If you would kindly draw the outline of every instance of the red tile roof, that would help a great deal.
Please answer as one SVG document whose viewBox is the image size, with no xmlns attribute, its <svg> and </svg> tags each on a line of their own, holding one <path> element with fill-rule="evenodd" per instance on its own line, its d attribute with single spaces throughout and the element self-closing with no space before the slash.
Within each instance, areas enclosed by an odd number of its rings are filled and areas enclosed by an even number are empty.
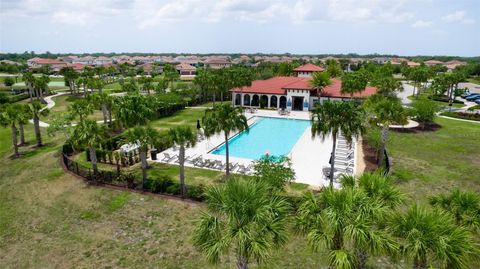
<svg viewBox="0 0 480 269">
<path fill-rule="evenodd" d="M 185 63 L 181 63 L 181 64 L 176 65 L 176 69 L 178 70 L 193 71 L 197 69 L 193 66 L 189 64 Z"/>
<path fill-rule="evenodd" d="M 298 67 L 294 69 L 294 71 L 299 72 L 321 72 L 325 70 L 323 68 L 313 64 L 308 63 L 308 64 L 303 65 Z"/>
<path fill-rule="evenodd" d="M 58 61 L 58 60 L 43 58 L 33 58 L 35 59 L 31 59 L 31 61 L 37 63 L 35 64 L 44 65 L 50 65 L 67 64 L 64 62 Z"/>
<path fill-rule="evenodd" d="M 73 69 L 78 71 L 79 70 L 84 70 L 82 69 L 86 66 L 85 65 L 80 63 L 77 63 L 73 64 L 68 64 L 67 66 L 72 68 Z"/>
<path fill-rule="evenodd" d="M 264 94 L 270 94 L 285 95 L 288 88 L 289 89 L 301 89 L 314 91 L 309 82 L 312 78 L 304 77 L 274 77 L 266 80 L 256 80 L 252 82 L 251 86 L 247 86 L 240 88 L 235 88 L 230 91 L 235 92 Z M 350 94 L 341 94 L 341 81 L 337 79 L 331 79 L 331 84 L 323 89 L 321 96 L 326 97 L 349 98 Z M 364 92 L 354 94 L 353 97 L 361 98 L 370 96 L 378 90 L 374 87 L 367 86 Z"/>
</svg>

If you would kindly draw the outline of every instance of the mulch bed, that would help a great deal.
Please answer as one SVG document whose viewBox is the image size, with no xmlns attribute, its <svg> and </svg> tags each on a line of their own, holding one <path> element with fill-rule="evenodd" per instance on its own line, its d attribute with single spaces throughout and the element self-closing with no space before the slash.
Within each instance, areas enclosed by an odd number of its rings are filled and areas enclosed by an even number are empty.
<svg viewBox="0 0 480 269">
<path fill-rule="evenodd" d="M 423 125 L 425 126 L 420 125 L 416 127 L 412 128 L 391 128 L 392 131 L 400 133 L 417 133 L 430 132 L 434 132 L 442 128 L 442 126 L 436 123 L 427 123 Z"/>
</svg>

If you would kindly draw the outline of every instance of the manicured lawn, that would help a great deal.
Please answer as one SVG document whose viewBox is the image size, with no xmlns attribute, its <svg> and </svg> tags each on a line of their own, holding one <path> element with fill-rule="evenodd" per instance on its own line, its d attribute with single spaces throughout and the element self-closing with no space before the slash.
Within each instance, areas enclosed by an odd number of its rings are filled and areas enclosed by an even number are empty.
<svg viewBox="0 0 480 269">
<path fill-rule="evenodd" d="M 399 185 L 408 195 L 410 201 L 426 202 L 426 196 L 456 188 L 480 191 L 480 176 L 479 172 L 480 162 L 480 126 L 476 123 L 469 123 L 446 119 L 437 118 L 436 122 L 443 127 L 434 132 L 412 133 L 403 133 L 391 132 L 391 141 L 388 148 L 393 161 L 393 174 L 399 181 Z"/>
<path fill-rule="evenodd" d="M 447 108 L 449 107 L 447 102 L 435 101 L 434 101 L 436 104 L 442 108 Z M 465 104 L 461 103 L 454 103 L 453 102 L 452 107 L 456 108 L 460 108 L 465 106 Z M 417 98 L 413 96 L 408 96 L 408 100 L 409 99 L 413 101 L 418 99 Z M 421 94 L 419 98 L 427 98 L 428 95 L 426 94 Z"/>
<path fill-rule="evenodd" d="M 468 78 L 467 81 L 472 83 L 479 84 L 480 84 L 480 78 L 478 77 L 474 77 L 476 78 Z"/>
<path fill-rule="evenodd" d="M 82 99 L 83 97 L 72 96 L 68 95 L 61 95 L 63 96 L 59 96 L 52 99 L 55 103 L 55 106 L 51 109 L 49 114 L 48 116 L 43 118 L 42 120 L 46 122 L 48 122 L 54 118 L 54 117 L 59 115 L 66 114 L 68 111 L 68 106 L 72 103 L 77 99 Z M 96 120 L 96 121 L 103 120 L 103 115 L 101 111 L 96 109 L 93 114 L 88 117 L 89 119 Z"/>
<path fill-rule="evenodd" d="M 151 122 L 151 125 L 159 130 L 167 130 L 170 128 L 183 125 L 187 125 L 192 127 L 196 129 L 197 120 L 201 120 L 205 112 L 205 108 L 188 108 L 177 112 L 173 115 L 169 117 L 162 118 Z"/>
</svg>

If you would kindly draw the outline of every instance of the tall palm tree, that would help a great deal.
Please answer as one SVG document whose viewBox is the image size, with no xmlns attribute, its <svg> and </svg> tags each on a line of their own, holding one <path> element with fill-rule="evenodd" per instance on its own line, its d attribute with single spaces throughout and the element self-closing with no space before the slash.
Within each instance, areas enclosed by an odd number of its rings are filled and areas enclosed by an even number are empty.
<svg viewBox="0 0 480 269">
<path fill-rule="evenodd" d="M 29 92 L 30 103 L 31 102 L 33 101 L 34 90 L 33 86 L 35 79 L 32 72 L 28 71 L 23 74 L 23 80 L 24 80 Z"/>
<path fill-rule="evenodd" d="M 50 113 L 48 108 L 42 108 L 42 104 L 38 101 L 34 101 L 28 105 L 30 116 L 33 118 L 34 128 L 37 143 L 37 147 L 41 147 L 43 145 L 42 142 L 40 127 L 40 117 L 46 116 Z"/>
<path fill-rule="evenodd" d="M 205 192 L 208 212 L 204 212 L 199 220 L 193 236 L 194 245 L 198 247 L 206 256 L 207 260 L 213 263 L 218 263 L 222 254 L 233 252 L 237 260 L 236 264 L 238 269 L 246 269 L 251 261 L 263 262 L 268 259 L 274 247 L 279 247 L 287 241 L 287 216 L 290 209 L 288 202 L 276 194 L 270 192 L 267 186 L 256 180 L 246 180 L 233 178 L 225 184 L 213 187 Z"/>
<path fill-rule="evenodd" d="M 312 80 L 309 82 L 311 86 L 315 89 L 317 93 L 317 97 L 320 98 L 322 92 L 325 87 L 331 84 L 331 81 L 328 73 L 326 72 L 315 72 L 313 75 Z"/>
<path fill-rule="evenodd" d="M 124 127 L 129 127 L 141 125 L 146 124 L 149 120 L 154 114 L 153 106 L 151 101 L 155 97 L 148 96 L 148 97 L 137 94 L 133 94 L 126 96 L 115 98 L 114 110 L 115 116 L 115 120 Z"/>
<path fill-rule="evenodd" d="M 139 153 L 141 162 L 142 174 L 142 189 L 146 188 L 145 187 L 145 183 L 147 178 L 147 170 L 148 166 L 147 159 L 147 152 L 150 145 L 156 145 L 159 134 L 154 128 L 147 126 L 138 126 L 133 128 L 126 131 L 125 134 L 125 142 L 132 144 L 137 144 L 139 147 Z"/>
<path fill-rule="evenodd" d="M 100 147 L 102 142 L 106 136 L 105 127 L 96 123 L 95 121 L 86 119 L 79 122 L 74 128 L 72 133 L 71 140 L 76 146 L 81 147 L 87 147 L 89 152 L 91 162 L 94 174 L 94 182 L 96 182 L 96 175 L 98 174 L 97 161 L 96 150 Z"/>
<path fill-rule="evenodd" d="M 387 227 L 397 236 L 402 239 L 402 251 L 405 256 L 413 260 L 413 269 L 423 269 L 428 268 L 430 258 L 437 260 L 443 264 L 447 268 L 468 268 L 469 262 L 474 258 L 478 257 L 479 250 L 478 245 L 467 230 L 463 227 L 456 225 L 450 215 L 440 211 L 434 210 L 430 210 L 415 204 L 404 214 L 398 215 L 393 218 Z"/>
<path fill-rule="evenodd" d="M 202 119 L 205 131 L 205 135 L 209 137 L 215 134 L 223 133 L 225 139 L 226 159 L 226 173 L 227 177 L 230 173 L 229 162 L 229 150 L 228 139 L 231 133 L 237 131 L 241 131 L 246 130 L 247 132 L 249 128 L 246 117 L 242 114 L 242 109 L 238 107 L 234 107 L 229 103 L 225 103 L 213 107 L 213 108 L 206 110 L 203 119 Z"/>
<path fill-rule="evenodd" d="M 380 95 L 375 94 L 370 97 L 365 103 L 366 109 L 372 114 L 370 119 L 373 123 L 377 125 L 381 125 L 381 148 L 379 153 L 378 164 L 381 167 L 383 164 L 385 154 L 384 154 L 388 137 L 388 132 L 390 124 L 403 124 L 407 123 L 407 117 L 406 112 L 401 103 L 399 99 L 395 97 L 387 97 Z"/>
<path fill-rule="evenodd" d="M 11 127 L 12 139 L 12 143 L 14 151 L 14 155 L 15 157 L 19 157 L 18 144 L 17 132 L 18 132 L 17 126 L 19 118 L 19 113 L 18 106 L 9 104 L 10 105 L 5 105 L 1 107 L 0 108 L 0 124 L 5 127 L 9 126 Z"/>
<path fill-rule="evenodd" d="M 31 117 L 29 106 L 26 104 L 19 106 L 18 111 L 19 115 L 18 116 L 19 131 L 20 137 L 20 146 L 25 145 L 25 132 L 24 127 L 28 122 L 29 119 L 31 119 L 30 115 Z"/>
<path fill-rule="evenodd" d="M 480 230 L 480 195 L 472 191 L 463 191 L 456 189 L 451 191 L 447 194 L 440 194 L 429 198 L 430 204 L 436 207 L 438 207 L 448 212 L 454 216 L 457 225 L 463 225 L 470 228 L 475 231 Z"/>
<path fill-rule="evenodd" d="M 73 121 L 76 117 L 78 117 L 80 122 L 84 120 L 87 116 L 93 114 L 94 110 L 92 103 L 84 99 L 80 99 L 75 101 L 68 107 L 68 111 Z"/>
<path fill-rule="evenodd" d="M 178 127 L 170 129 L 168 134 L 171 140 L 180 147 L 179 154 L 180 175 L 179 173 L 180 180 L 181 190 L 182 197 L 185 197 L 186 193 L 185 178 L 184 164 L 185 160 L 185 147 L 191 147 L 195 146 L 196 142 L 196 135 L 192 128 L 188 126 L 178 126 Z"/>
<path fill-rule="evenodd" d="M 89 100 L 96 106 L 102 107 L 101 108 L 103 116 L 104 123 L 106 126 L 108 118 L 110 117 L 110 122 L 111 120 L 111 111 L 107 108 L 111 107 L 113 101 L 111 96 L 104 92 L 99 92 L 92 95 L 91 95 Z"/>
<path fill-rule="evenodd" d="M 336 190 L 330 187 L 318 195 L 314 195 L 312 192 L 306 193 L 297 212 L 297 222 L 301 232 L 307 235 L 307 240 L 313 249 L 317 250 L 321 245 L 326 245 L 329 250 L 329 261 L 331 266 L 337 268 L 366 268 L 368 254 L 376 255 L 386 253 L 395 253 L 398 249 L 397 245 L 385 230 L 380 229 L 378 224 L 386 218 L 387 210 L 381 204 L 367 196 L 363 191 L 350 188 Z"/>
<path fill-rule="evenodd" d="M 368 77 L 365 70 L 361 68 L 361 70 L 353 72 L 343 74 L 342 78 L 341 89 L 341 93 L 344 94 L 349 94 L 352 98 L 355 93 L 359 93 L 365 90 L 365 88 L 367 85 L 368 81 Z"/>
<path fill-rule="evenodd" d="M 330 179 L 330 186 L 333 186 L 336 141 L 337 137 L 340 132 L 344 135 L 348 143 L 352 143 L 353 137 L 357 137 L 365 131 L 364 119 L 365 120 L 363 108 L 354 102 L 341 102 L 343 101 L 335 102 L 327 101 L 322 104 L 317 103 L 312 113 L 312 125 L 311 129 L 312 137 L 319 136 L 323 141 L 327 136 L 331 135 L 333 140 L 331 156 Z"/>
</svg>

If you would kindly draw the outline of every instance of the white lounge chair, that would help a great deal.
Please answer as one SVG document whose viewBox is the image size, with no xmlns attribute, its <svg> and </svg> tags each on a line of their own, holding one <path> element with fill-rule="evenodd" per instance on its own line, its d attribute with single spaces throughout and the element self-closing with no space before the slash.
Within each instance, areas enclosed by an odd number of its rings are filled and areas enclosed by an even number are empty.
<svg viewBox="0 0 480 269">
<path fill-rule="evenodd" d="M 171 155 L 168 153 L 164 152 L 163 155 L 164 153 L 164 158 L 160 161 L 165 162 L 167 162 L 168 163 L 175 159 L 176 158 L 178 158 L 178 155 L 174 154 L 176 155 Z"/>
</svg>

